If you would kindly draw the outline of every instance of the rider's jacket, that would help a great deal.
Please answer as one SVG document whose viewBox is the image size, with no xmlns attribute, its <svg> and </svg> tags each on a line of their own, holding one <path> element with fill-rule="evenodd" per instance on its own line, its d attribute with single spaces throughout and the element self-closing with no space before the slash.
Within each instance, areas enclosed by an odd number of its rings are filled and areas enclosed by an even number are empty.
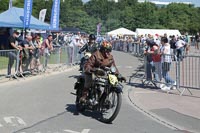
<svg viewBox="0 0 200 133">
<path fill-rule="evenodd" d="M 96 43 L 92 44 L 91 45 L 89 41 L 88 43 L 83 46 L 79 51 L 81 54 L 83 51 L 93 53 L 98 49 L 98 44 Z"/>
<path fill-rule="evenodd" d="M 115 62 L 113 56 L 111 54 L 107 57 L 109 58 L 105 58 L 99 50 L 97 50 L 97 51 L 92 54 L 92 55 L 86 63 L 84 67 L 85 72 L 87 73 L 91 73 L 91 71 L 95 68 L 102 68 L 114 66 L 115 67 L 117 71 L 116 70 L 116 74 L 119 74 L 119 72 L 115 64 Z"/>
</svg>

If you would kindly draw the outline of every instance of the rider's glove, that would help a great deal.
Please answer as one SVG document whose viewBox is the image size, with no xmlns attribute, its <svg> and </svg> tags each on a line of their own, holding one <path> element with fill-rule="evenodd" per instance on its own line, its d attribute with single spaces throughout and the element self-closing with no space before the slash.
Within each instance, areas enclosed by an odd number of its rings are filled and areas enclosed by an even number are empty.
<svg viewBox="0 0 200 133">
<path fill-rule="evenodd" d="M 96 68 L 89 68 L 91 69 L 86 69 L 85 72 L 87 74 L 91 74 L 95 72 L 96 70 Z"/>
<path fill-rule="evenodd" d="M 117 77 L 120 82 L 124 82 L 122 81 L 126 82 L 126 78 L 124 77 L 123 77 L 120 73 Z"/>
<path fill-rule="evenodd" d="M 77 52 L 80 54 L 81 54 L 81 51 Z"/>
</svg>

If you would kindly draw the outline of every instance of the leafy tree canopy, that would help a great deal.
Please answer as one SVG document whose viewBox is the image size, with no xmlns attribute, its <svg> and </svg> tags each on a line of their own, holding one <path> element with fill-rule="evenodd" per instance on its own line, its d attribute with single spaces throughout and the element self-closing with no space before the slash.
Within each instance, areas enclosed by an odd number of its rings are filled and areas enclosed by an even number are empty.
<svg viewBox="0 0 200 133">
<path fill-rule="evenodd" d="M 147 2 L 142 3 L 138 3 L 137 0 L 121 0 L 117 3 L 114 2 L 114 0 L 91 0 L 87 3 L 83 3 L 82 0 L 61 0 L 60 11 L 60 27 L 76 27 L 81 29 L 89 33 L 96 33 L 96 26 L 98 23 L 102 23 L 102 33 L 121 27 L 125 27 L 134 30 L 137 28 L 156 28 L 175 29 L 179 29 L 182 33 L 187 32 L 191 34 L 196 34 L 196 32 L 200 31 L 200 8 L 197 8 L 191 5 L 172 3 L 165 7 L 158 7 L 154 4 Z M 33 10 L 32 15 L 38 18 L 40 10 L 45 8 L 47 11 L 45 22 L 49 23 L 50 21 L 52 4 L 52 0 L 33 0 Z M 0 13 L 8 9 L 9 0 L 0 0 Z M 24 7 L 24 0 L 13 0 L 13 6 L 20 7 Z"/>
</svg>

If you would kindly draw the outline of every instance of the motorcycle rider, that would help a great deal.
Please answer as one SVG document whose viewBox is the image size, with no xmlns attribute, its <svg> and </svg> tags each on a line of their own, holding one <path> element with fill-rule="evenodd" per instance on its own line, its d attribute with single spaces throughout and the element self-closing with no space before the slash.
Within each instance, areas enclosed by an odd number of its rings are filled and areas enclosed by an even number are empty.
<svg viewBox="0 0 200 133">
<path fill-rule="evenodd" d="M 89 36 L 89 40 L 88 43 L 87 43 L 79 50 L 79 54 L 80 54 L 85 51 L 86 52 L 92 53 L 91 54 L 95 52 L 98 48 L 99 47 L 97 43 L 95 42 L 96 38 L 94 34 L 90 34 Z M 84 56 L 82 59 L 81 57 L 80 70 L 81 71 L 82 71 L 85 59 Z"/>
<path fill-rule="evenodd" d="M 89 59 L 85 64 L 84 66 L 85 72 L 85 81 L 83 91 L 82 98 L 81 96 L 80 101 L 85 102 L 86 102 L 86 98 L 88 93 L 88 90 L 91 86 L 93 81 L 92 76 L 92 72 L 95 72 L 95 69 L 98 68 L 102 68 L 114 66 L 116 69 L 116 75 L 118 76 L 118 80 L 122 81 L 126 81 L 126 78 L 121 76 L 121 75 L 116 67 L 114 59 L 112 55 L 111 56 L 112 46 L 109 42 L 105 41 L 103 41 L 101 44 L 100 49 L 93 53 L 91 57 Z"/>
</svg>

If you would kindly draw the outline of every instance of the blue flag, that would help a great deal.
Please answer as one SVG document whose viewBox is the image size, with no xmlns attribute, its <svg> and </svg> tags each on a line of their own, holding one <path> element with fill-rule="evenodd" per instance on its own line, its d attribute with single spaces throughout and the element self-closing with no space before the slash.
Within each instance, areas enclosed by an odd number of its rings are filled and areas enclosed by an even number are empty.
<svg viewBox="0 0 200 133">
<path fill-rule="evenodd" d="M 51 14 L 51 18 L 50 29 L 54 30 L 58 30 L 59 28 L 59 18 L 60 14 L 59 16 L 60 12 L 60 0 L 54 0 L 53 3 L 52 11 Z"/>
<path fill-rule="evenodd" d="M 28 28 L 30 24 L 31 17 L 32 13 L 32 0 L 24 0 L 24 28 Z"/>
</svg>

